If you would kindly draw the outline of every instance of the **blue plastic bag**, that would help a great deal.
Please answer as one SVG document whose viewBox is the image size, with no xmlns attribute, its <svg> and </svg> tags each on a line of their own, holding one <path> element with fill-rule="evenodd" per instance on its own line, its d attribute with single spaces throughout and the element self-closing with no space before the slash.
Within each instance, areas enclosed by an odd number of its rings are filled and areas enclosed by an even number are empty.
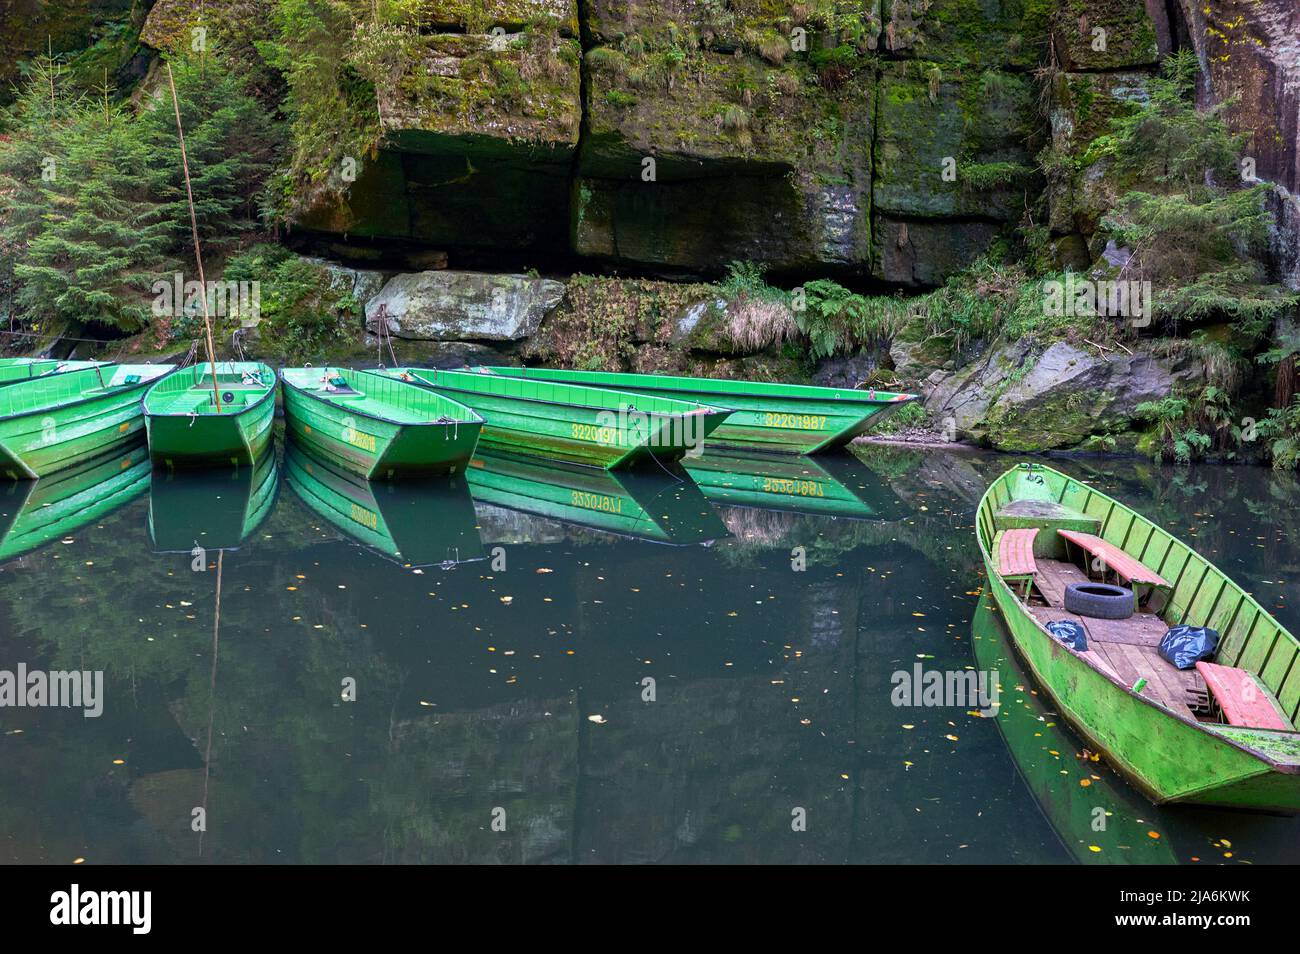
<svg viewBox="0 0 1300 954">
<path fill-rule="evenodd" d="M 1085 629 L 1081 623 L 1069 620 L 1050 621 L 1046 625 L 1046 629 L 1063 644 L 1076 651 L 1082 652 L 1088 649 Z"/>
<path fill-rule="evenodd" d="M 1158 648 L 1159 654 L 1181 671 L 1193 668 L 1196 662 L 1210 659 L 1215 655 L 1219 638 L 1219 631 L 1206 627 L 1196 627 L 1181 625 L 1170 628 L 1161 641 Z"/>
</svg>

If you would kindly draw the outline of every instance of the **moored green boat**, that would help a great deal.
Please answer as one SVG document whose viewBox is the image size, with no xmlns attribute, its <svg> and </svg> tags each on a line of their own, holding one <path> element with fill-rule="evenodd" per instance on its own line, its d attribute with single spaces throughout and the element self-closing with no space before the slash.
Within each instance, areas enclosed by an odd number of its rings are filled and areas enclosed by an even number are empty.
<svg viewBox="0 0 1300 954">
<path fill-rule="evenodd" d="M 83 360 L 66 360 L 35 358 L 1 358 L 0 363 L 0 386 L 29 380 L 33 378 L 91 367 L 107 365 L 106 362 Z"/>
<path fill-rule="evenodd" d="M 137 434 L 115 450 L 86 459 L 49 477 L 37 480 L 12 483 L 0 498 L 0 563 L 30 552 L 54 540 L 60 539 L 97 520 L 144 493 L 149 485 L 150 464 L 143 435 Z"/>
<path fill-rule="evenodd" d="M 671 463 L 700 448 L 730 412 L 722 409 L 661 396 L 625 393 L 589 386 L 527 380 L 489 370 L 451 371 L 399 367 L 387 373 L 409 381 L 415 381 L 476 410 L 485 420 L 483 443 L 497 450 L 547 459 L 613 469 Z"/>
<path fill-rule="evenodd" d="M 519 455 L 483 451 L 475 456 L 467 473 L 470 489 L 476 502 L 635 539 L 677 545 L 697 544 L 729 536 L 727 530 L 694 483 L 660 471 L 632 472 L 604 471 L 584 466 L 546 462 Z"/>
<path fill-rule="evenodd" d="M 1006 472 L 988 488 L 977 509 L 977 538 L 993 595 L 1018 651 L 1068 724 L 1153 801 L 1290 812 L 1300 811 L 1300 734 L 1293 730 L 1300 703 L 1300 643 L 1249 595 L 1185 543 L 1101 492 L 1043 465 L 1025 463 Z M 1221 635 L 1213 665 L 1178 671 L 1155 650 L 1168 627 L 1179 624 L 1213 628 Z M 1084 599 L 1122 600 L 1127 618 L 1105 619 L 1064 609 L 1070 587 L 1078 601 L 1081 585 Z M 1068 648 L 1049 633 L 1045 624 L 1065 620 L 1082 623 L 1088 639 L 1085 651 Z M 1105 597 L 1090 576 L 1128 583 L 1127 591 Z"/>
<path fill-rule="evenodd" d="M 339 464 L 369 480 L 462 473 L 479 440 L 483 419 L 473 410 L 426 387 L 377 372 L 330 368 L 288 368 L 281 370 L 287 431 Z"/>
<path fill-rule="evenodd" d="M 174 369 L 172 365 L 97 365 L 86 368 L 43 376 L 0 388 L 0 473 L 11 479 L 32 479 L 48 475 L 126 442 L 145 429 L 140 397 L 151 384 Z"/>
<path fill-rule="evenodd" d="M 528 368 L 493 367 L 485 370 L 504 376 L 653 395 L 730 409 L 733 413 L 709 436 L 710 449 L 744 450 L 794 454 L 814 454 L 839 448 L 871 429 L 904 404 L 915 399 L 913 395 L 885 391 L 826 388 L 813 386 L 646 374 Z"/>
<path fill-rule="evenodd" d="M 299 498 L 320 517 L 351 540 L 403 566 L 446 566 L 484 559 L 475 512 L 464 475 L 450 475 L 433 482 L 369 482 L 334 463 L 305 444 L 292 439 L 286 443 L 285 460 L 286 479 Z"/>
<path fill-rule="evenodd" d="M 150 488 L 149 533 L 157 552 L 192 552 L 197 547 L 210 551 L 238 549 L 268 516 L 276 500 L 279 482 L 276 453 L 268 452 L 260 455 L 254 467 L 242 467 L 229 471 L 179 470 L 154 470 Z"/>
<path fill-rule="evenodd" d="M 252 465 L 268 447 L 274 418 L 276 377 L 269 365 L 253 362 L 216 362 L 215 385 L 212 365 L 207 362 L 184 368 L 152 385 L 142 399 L 152 460 L 170 467 L 227 465 L 240 466 Z"/>
</svg>

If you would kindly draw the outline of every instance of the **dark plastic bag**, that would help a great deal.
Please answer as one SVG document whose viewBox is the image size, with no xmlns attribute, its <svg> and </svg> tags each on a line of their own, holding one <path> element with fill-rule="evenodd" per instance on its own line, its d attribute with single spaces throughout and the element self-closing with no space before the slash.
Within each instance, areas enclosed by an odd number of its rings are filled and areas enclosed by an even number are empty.
<svg viewBox="0 0 1300 954">
<path fill-rule="evenodd" d="M 1086 631 L 1081 623 L 1068 620 L 1047 622 L 1046 629 L 1063 644 L 1076 651 L 1082 652 L 1088 650 L 1086 635 Z"/>
<path fill-rule="evenodd" d="M 1211 659 L 1215 654 L 1219 640 L 1219 632 L 1210 628 L 1181 625 L 1170 628 L 1161 641 L 1158 648 L 1159 654 L 1181 671 L 1193 668 L 1196 662 Z"/>
</svg>

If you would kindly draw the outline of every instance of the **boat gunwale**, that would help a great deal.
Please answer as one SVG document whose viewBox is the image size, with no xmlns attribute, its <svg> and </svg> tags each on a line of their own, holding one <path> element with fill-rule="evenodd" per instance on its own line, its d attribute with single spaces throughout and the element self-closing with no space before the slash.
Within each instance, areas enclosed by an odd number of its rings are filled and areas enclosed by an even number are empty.
<svg viewBox="0 0 1300 954">
<path fill-rule="evenodd" d="M 1136 701 L 1164 716 L 1190 726 L 1208 736 L 1252 756 L 1279 774 L 1300 775 L 1300 762 L 1280 762 L 1267 753 L 1228 736 L 1222 735 L 1198 721 L 1181 716 L 1153 699 L 1135 692 L 1115 676 L 1091 664 L 1062 645 L 1063 650 L 1079 664 L 1096 673 Z M 1035 469 L 1049 472 L 1065 480 L 1083 485 L 1083 482 L 1043 464 L 1022 462 L 1013 466 L 989 483 L 976 508 L 976 537 L 990 585 L 1001 586 L 1006 594 L 1021 611 L 1021 615 L 1035 626 L 1044 639 L 1057 642 L 1038 619 L 1024 609 L 1024 605 L 998 574 L 990 552 L 984 542 L 979 516 L 995 486 L 1014 473 Z M 1176 798 L 1159 798 L 1145 782 L 1129 771 L 1121 758 L 1110 758 L 1110 764 L 1158 803 L 1184 801 L 1198 793 L 1221 787 L 1222 783 L 1182 794 Z M 1086 726 L 1068 714 L 1064 706 L 1058 703 L 1060 713 L 1079 733 L 1108 755 L 1107 749 Z M 1022 652 L 1022 657 L 1037 681 L 1056 703 L 1056 691 L 1050 682 L 1042 676 L 1030 658 Z M 1155 527 L 1147 518 L 1101 491 L 1088 487 L 1091 492 L 1104 498 L 1127 511 L 1132 517 Z M 1284 632 L 1290 632 L 1279 624 L 1242 589 L 1246 599 L 1254 603 L 1257 610 Z M 1206 565 L 1233 586 L 1241 589 L 1228 575 L 1206 559 Z M 1171 538 L 1192 553 L 1198 552 L 1170 533 Z M 1300 730 L 1293 730 L 1289 733 L 1276 732 L 1300 737 Z M 1020 651 L 1013 634 L 1012 643 Z"/>
<path fill-rule="evenodd" d="M 838 397 L 823 397 L 816 394 L 805 395 L 798 393 L 785 396 L 793 399 L 839 404 L 863 403 L 873 406 L 903 405 L 919 399 L 919 395 L 902 392 L 881 391 L 877 393 L 894 395 L 888 399 L 851 397 L 842 399 Z M 647 378 L 670 378 L 695 382 L 721 381 L 746 385 L 768 384 L 774 387 L 815 391 L 847 392 L 859 393 L 858 389 L 838 388 L 826 388 L 815 385 L 743 381 L 734 379 L 648 374 L 642 374 Z M 566 369 L 522 367 L 518 369 L 502 366 L 484 366 L 490 368 L 492 373 L 519 380 L 547 381 L 544 377 L 528 378 L 527 371 L 570 371 Z M 735 391 L 731 392 L 717 392 L 724 396 L 731 395 L 767 401 L 781 400 L 782 395 L 754 392 Z M 636 391 L 632 386 L 614 388 L 597 385 L 588 385 L 603 390 Z M 643 390 L 650 391 L 660 391 L 691 390 L 688 388 L 676 389 L 662 386 L 652 387 Z M 632 372 L 586 372 L 576 371 L 573 373 L 612 374 L 635 374 Z M 562 379 L 549 383 L 570 383 Z M 515 374 L 516 369 L 524 374 Z M 700 393 L 709 393 L 706 388 Z"/>
<path fill-rule="evenodd" d="M 377 421 L 399 428 L 437 426 L 448 427 L 455 425 L 481 426 L 487 422 L 477 411 L 452 399 L 448 400 L 470 414 L 473 418 L 448 421 L 424 421 L 404 422 L 351 408 L 330 400 L 324 395 L 316 393 L 287 379 L 284 374 L 290 368 L 282 368 L 279 373 L 279 378 L 285 387 L 329 407 L 348 412 L 355 416 Z M 351 373 L 373 374 L 379 377 L 389 377 L 372 370 L 348 368 Z M 415 387 L 421 387 L 413 382 L 406 382 L 399 378 L 388 378 Z"/>
<path fill-rule="evenodd" d="M 179 411 L 173 412 L 151 411 L 146 405 L 152 391 L 172 374 L 166 375 L 151 383 L 149 390 L 141 398 L 141 408 L 146 417 L 162 418 L 173 417 L 190 417 L 220 420 L 234 420 L 261 407 L 268 397 L 274 398 L 278 376 L 273 368 L 264 362 L 226 362 L 231 365 L 245 363 L 259 365 L 271 371 L 274 381 L 265 390 L 261 397 L 252 403 L 244 405 L 241 409 L 227 413 L 220 411 Z M 172 373 L 178 373 L 186 369 L 178 366 Z M 221 373 L 217 370 L 213 375 Z M 219 365 L 223 362 L 215 362 Z"/>
<path fill-rule="evenodd" d="M 449 391 L 480 396 L 505 398 L 510 400 L 555 407 L 571 407 L 606 413 L 635 413 L 643 415 L 650 419 L 683 420 L 698 415 L 713 416 L 719 414 L 728 416 L 739 409 L 672 398 L 668 399 L 681 404 L 695 405 L 693 410 L 677 412 L 645 411 L 634 408 L 627 410 L 566 401 L 555 401 L 511 395 L 498 395 L 440 384 L 434 384 L 421 378 L 417 385 L 436 391 Z M 557 384 L 569 387 L 579 387 L 623 397 L 630 391 L 517 377 L 510 375 L 498 375 L 499 380 L 528 380 L 537 383 Z M 430 372 L 447 372 L 455 374 L 479 374 L 469 370 L 423 368 L 402 366 L 387 371 Z M 491 379 L 492 375 L 482 373 L 481 378 Z"/>
<path fill-rule="evenodd" d="M 150 388 L 181 369 L 174 366 L 164 373 L 155 378 L 123 386 L 115 391 L 106 391 L 100 394 L 80 397 L 70 402 L 31 409 L 9 414 L 0 414 L 0 424 L 32 415 L 73 408 L 111 396 L 131 393 L 135 390 Z M 57 378 L 61 375 L 43 375 L 29 380 L 33 381 Z M 95 366 L 62 373 L 69 374 L 96 370 Z M 123 367 L 122 365 L 104 365 L 108 366 Z M 142 394 L 140 401 L 144 400 Z"/>
</svg>

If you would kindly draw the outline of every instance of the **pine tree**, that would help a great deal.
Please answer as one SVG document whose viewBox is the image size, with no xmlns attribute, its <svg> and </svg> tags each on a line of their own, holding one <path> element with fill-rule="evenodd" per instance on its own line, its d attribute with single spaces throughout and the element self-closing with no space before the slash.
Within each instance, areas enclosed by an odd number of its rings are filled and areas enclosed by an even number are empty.
<svg viewBox="0 0 1300 954">
<path fill-rule="evenodd" d="M 149 194 L 149 150 L 126 110 L 109 102 L 106 94 L 99 104 L 80 100 L 55 137 L 55 176 L 41 181 L 27 204 L 29 211 L 40 213 L 38 225 L 21 215 L 13 227 L 27 230 L 24 254 L 13 268 L 18 287 L 14 302 L 19 312 L 30 318 L 51 319 L 77 327 L 90 322 L 128 331 L 139 330 L 148 320 L 147 290 L 160 277 L 158 267 L 167 242 L 168 224 L 160 218 L 160 205 Z"/>
<path fill-rule="evenodd" d="M 225 70 L 215 56 L 207 55 L 175 59 L 171 62 L 183 126 L 200 239 L 206 248 L 214 250 L 237 240 L 240 233 L 256 227 L 259 195 L 277 159 L 279 137 L 274 121 L 258 101 L 244 93 L 240 81 Z M 161 214 L 169 221 L 174 251 L 192 255 L 190 221 L 174 109 L 166 86 L 162 95 L 139 119 L 150 153 L 150 185 L 162 204 Z"/>
</svg>

